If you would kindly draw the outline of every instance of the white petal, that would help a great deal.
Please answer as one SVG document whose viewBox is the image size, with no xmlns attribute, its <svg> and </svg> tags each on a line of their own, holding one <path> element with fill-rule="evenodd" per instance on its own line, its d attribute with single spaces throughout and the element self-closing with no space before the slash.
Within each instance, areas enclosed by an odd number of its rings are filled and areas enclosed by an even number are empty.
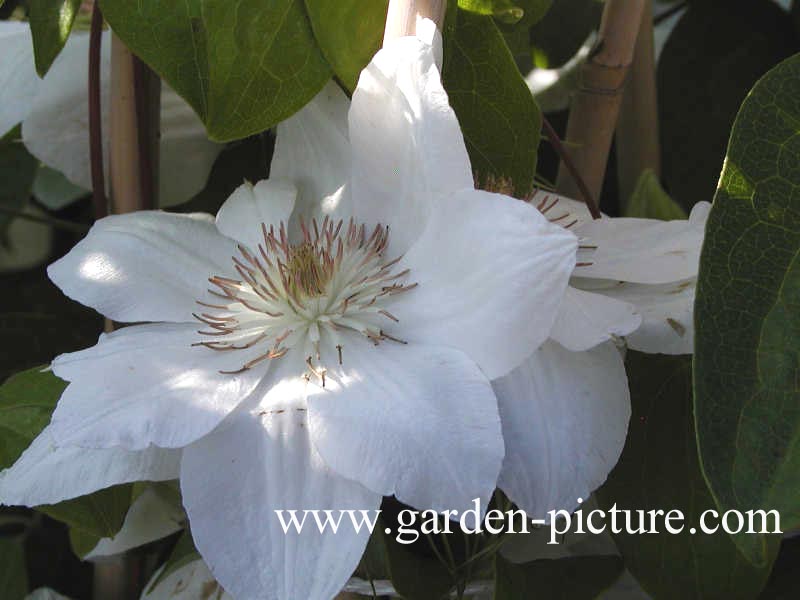
<svg viewBox="0 0 800 600">
<path fill-rule="evenodd" d="M 24 119 L 28 113 L 39 86 L 39 79 L 35 69 L 31 36 L 28 24 L 23 22 L 9 21 L 0 21 L 0 54 L 3 58 L 0 62 L 0 138 Z"/>
<path fill-rule="evenodd" d="M 603 483 L 618 459 L 624 445 L 630 413 L 630 400 L 623 360 L 618 350 L 609 342 L 585 352 L 570 352 L 554 342 L 547 342 L 525 363 L 509 375 L 492 383 L 498 398 L 506 447 L 506 455 L 498 484 L 515 503 L 533 518 L 546 518 L 548 511 L 562 509 L 573 511 L 578 505 L 578 498 L 586 500 L 591 492 Z"/>
<path fill-rule="evenodd" d="M 87 236 L 66 255 L 48 268 L 49 277 L 67 296 L 95 309 L 115 321 L 126 322 L 156 321 L 195 322 L 192 313 L 198 310 L 197 300 L 215 304 L 215 298 L 208 293 L 208 278 L 213 275 L 234 275 L 232 259 L 236 251 L 235 242 L 221 235 L 207 215 L 183 215 L 149 211 L 115 215 L 96 222 Z"/>
<path fill-rule="evenodd" d="M 29 113 L 23 124 L 23 139 L 29 151 L 45 164 L 63 173 L 72 183 L 87 189 L 91 189 L 88 125 L 88 72 L 87 63 L 89 35 L 78 33 L 70 36 L 61 52 L 42 81 L 30 106 Z M 189 105 L 165 84 L 161 94 L 161 131 L 159 193 L 162 206 L 171 206 L 186 201 L 203 188 L 215 159 L 223 147 L 208 140 L 204 127 Z M 104 32 L 101 53 L 101 93 L 102 127 L 104 138 L 104 165 L 108 168 L 108 137 L 110 129 L 110 34 Z"/>
<path fill-rule="evenodd" d="M 643 321 L 634 305 L 597 294 L 570 287 L 568 287 L 552 330 L 549 336 L 569 350 L 576 352 L 589 349 L 604 342 L 627 335 L 638 328 Z"/>
<path fill-rule="evenodd" d="M 186 449 L 181 468 L 181 486 L 195 544 L 216 578 L 232 596 L 239 598 L 328 600 L 342 588 L 360 560 L 369 536 L 366 526 L 358 534 L 346 515 L 336 533 L 328 530 L 321 534 L 309 514 L 301 533 L 291 529 L 285 534 L 275 510 L 297 510 L 299 519 L 303 519 L 303 510 L 332 510 L 336 518 L 339 510 L 373 511 L 378 508 L 381 498 L 355 482 L 339 477 L 325 464 L 310 443 L 304 401 L 287 396 L 282 404 L 266 402 L 249 410 L 239 410 L 216 431 Z"/>
<path fill-rule="evenodd" d="M 60 444 L 68 443 L 91 447 L 121 446 L 130 449 L 142 449 L 151 444 L 163 447 L 181 447 L 206 434 L 253 391 L 266 372 L 268 366 L 262 364 L 238 374 L 220 373 L 237 370 L 252 357 L 246 351 L 222 352 L 192 345 L 201 339 L 195 325 L 150 324 L 127 327 L 101 337 L 97 345 L 85 350 L 56 357 L 52 369 L 61 378 L 71 382 L 62 395 L 52 418 L 53 435 Z"/>
<path fill-rule="evenodd" d="M 526 203 L 496 194 L 468 189 L 439 201 L 424 233 L 405 256 L 404 265 L 410 268 L 409 281 L 418 283 L 419 287 L 397 296 L 397 304 L 389 309 L 399 320 L 397 337 L 428 344 L 455 346 L 472 358 L 490 379 L 504 375 L 519 364 L 548 337 L 575 263 L 577 240 L 569 231 L 550 223 L 536 210 Z"/>
<path fill-rule="evenodd" d="M 184 100 L 162 80 L 161 84 L 160 121 L 161 134 L 160 141 L 159 206 L 168 207 L 187 201 L 204 188 L 216 158 L 225 146 L 209 140 L 205 127 L 200 119 L 188 103 Z"/>
<path fill-rule="evenodd" d="M 689 354 L 693 353 L 694 330 L 693 310 L 696 286 L 696 278 L 659 285 L 638 284 L 595 280 L 576 280 L 577 285 L 587 285 L 593 292 L 635 305 L 644 320 L 638 329 L 627 336 L 626 340 L 629 347 L 642 352 L 672 354 Z"/>
<path fill-rule="evenodd" d="M 354 92 L 349 117 L 349 131 L 353 152 L 352 198 L 354 215 L 368 224 L 381 223 L 392 227 L 391 252 L 404 252 L 421 232 L 433 204 L 440 195 L 474 187 L 471 167 L 459 125 L 441 83 L 433 47 L 415 38 L 406 37 L 394 40 L 381 49 L 361 74 L 357 88 Z"/>
<path fill-rule="evenodd" d="M 274 152 L 270 170 L 270 177 L 286 179 L 291 181 L 298 187 L 297 214 L 309 219 L 324 212 L 321 204 L 324 198 L 332 196 L 346 183 L 350 175 L 351 150 L 348 139 L 347 118 L 350 102 L 336 83 L 331 80 L 315 98 L 294 115 L 278 125 Z"/>
<path fill-rule="evenodd" d="M 618 280 L 651 284 L 666 283 L 697 276 L 700 251 L 704 234 L 704 221 L 701 207 L 696 218 L 687 220 L 662 221 L 650 219 L 626 218 L 611 218 L 595 220 L 575 228 L 575 233 L 581 237 L 581 244 L 597 246 L 596 250 L 588 253 L 585 261 L 591 264 L 576 267 L 575 276 Z"/>
<path fill-rule="evenodd" d="M 74 446 L 56 446 L 51 425 L 46 427 L 11 467 L 0 473 L 0 504 L 34 506 L 56 503 L 87 494 L 118 484 L 142 480 L 159 481 L 177 478 L 180 451 L 151 448 L 138 452 L 130 452 L 120 448 L 97 449 L 87 449 Z"/>
<path fill-rule="evenodd" d="M 121 529 L 113 538 L 103 538 L 82 560 L 93 560 L 103 557 L 121 554 L 127 551 L 166 537 L 182 529 L 181 521 L 185 518 L 182 510 L 162 497 L 154 487 L 148 487 L 136 499 L 129 508 Z M 175 477 L 178 477 L 176 461 L 176 468 Z"/>
<path fill-rule="evenodd" d="M 537 190 L 530 201 L 539 210 L 543 213 L 550 222 L 575 231 L 580 228 L 583 224 L 590 223 L 594 220 L 585 202 L 576 200 L 547 191 Z"/>
<path fill-rule="evenodd" d="M 281 222 L 288 224 L 297 194 L 297 188 L 288 180 L 267 179 L 259 181 L 256 185 L 246 182 L 237 188 L 225 202 L 217 213 L 216 224 L 220 232 L 248 246 L 251 250 L 255 250 L 264 242 L 262 224 L 269 230 L 271 225 L 277 230 Z"/>
<path fill-rule="evenodd" d="M 153 589 L 148 593 L 152 585 L 161 573 L 162 569 L 156 572 L 146 586 L 140 600 L 196 600 L 200 598 L 204 600 L 233 600 L 232 596 L 224 592 L 216 581 L 208 568 L 202 560 L 195 560 L 179 568 L 167 576 Z"/>
<path fill-rule="evenodd" d="M 22 128 L 23 140 L 29 151 L 45 164 L 61 172 L 73 183 L 87 189 L 91 189 L 88 124 L 88 69 L 87 64 L 89 36 L 85 34 L 76 34 L 69 37 L 64 47 L 43 79 Z M 109 131 L 110 69 L 110 34 L 104 33 L 101 56 L 101 106 L 103 110 L 102 130 L 106 139 Z M 108 144 L 104 144 L 105 156 L 104 164 L 108 166 Z"/>
<path fill-rule="evenodd" d="M 503 454 L 503 448 L 496 400 L 489 383 L 470 358 L 455 349 L 386 342 L 376 346 L 364 340 L 343 340 L 343 367 L 333 372 L 329 368 L 326 386 L 308 398 L 311 439 L 327 464 L 344 477 L 350 478 L 383 495 L 394 495 L 400 500 L 417 508 L 438 510 L 471 508 L 474 498 L 488 499 L 494 489 Z"/>
</svg>

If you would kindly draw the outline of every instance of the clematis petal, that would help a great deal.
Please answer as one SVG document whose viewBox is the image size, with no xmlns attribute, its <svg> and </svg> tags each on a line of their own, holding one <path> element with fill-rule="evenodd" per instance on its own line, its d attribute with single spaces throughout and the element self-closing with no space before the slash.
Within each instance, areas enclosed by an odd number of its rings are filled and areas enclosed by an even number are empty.
<svg viewBox="0 0 800 600">
<path fill-rule="evenodd" d="M 616 280 L 650 284 L 662 284 L 697 276 L 700 251 L 703 240 L 707 211 L 702 205 L 693 210 L 694 216 L 687 220 L 662 221 L 649 219 L 627 218 L 601 219 L 587 223 L 575 228 L 575 233 L 582 238 L 582 245 L 590 245 L 598 247 L 588 254 L 586 260 L 590 264 L 580 265 L 575 270 L 575 276 Z"/>
<path fill-rule="evenodd" d="M 642 324 L 642 318 L 634 305 L 598 294 L 579 290 L 570 286 L 568 287 L 552 330 L 549 336 L 569 350 L 576 352 L 592 348 L 615 337 L 622 337 L 636 330 Z"/>
<path fill-rule="evenodd" d="M 297 195 L 297 188 L 289 180 L 265 179 L 253 184 L 246 182 L 237 188 L 225 202 L 217 213 L 216 224 L 220 232 L 246 245 L 252 250 L 257 249 L 259 244 L 263 244 L 262 223 L 269 230 L 271 225 L 277 230 L 281 222 L 288 223 Z"/>
<path fill-rule="evenodd" d="M 438 201 L 425 231 L 404 258 L 404 265 L 410 268 L 409 281 L 418 283 L 419 287 L 397 296 L 397 302 L 391 311 L 400 321 L 398 329 L 403 339 L 429 344 L 454 346 L 469 355 L 490 379 L 504 375 L 519 364 L 548 337 L 575 263 L 577 240 L 571 232 L 550 223 L 530 205 L 508 197 L 475 190 L 466 190 Z"/>
<path fill-rule="evenodd" d="M 467 356 L 455 349 L 414 344 L 403 345 L 387 342 L 375 346 L 363 339 L 343 340 L 343 366 L 334 372 L 329 368 L 326 386 L 308 397 L 310 437 L 325 461 L 334 471 L 383 495 L 394 495 L 400 500 L 417 508 L 438 510 L 471 508 L 474 498 L 487 499 L 494 489 L 503 455 L 503 447 L 496 401 L 487 379 Z"/>
<path fill-rule="evenodd" d="M 378 508 L 382 498 L 357 483 L 338 476 L 324 463 L 309 441 L 306 405 L 299 396 L 287 394 L 280 405 L 270 402 L 236 412 L 219 429 L 185 449 L 181 469 L 181 486 L 195 544 L 217 580 L 235 598 L 328 600 L 342 588 L 357 565 L 371 534 L 366 525 L 357 533 L 348 517 L 344 517 L 336 533 L 330 528 L 321 533 L 309 514 L 300 533 L 290 527 L 288 511 L 297 511 L 297 520 L 303 520 L 305 510 L 319 510 L 320 519 L 325 519 L 324 510 L 330 510 L 335 520 L 341 510 L 352 510 L 357 518 Z M 289 528 L 286 533 L 276 511 L 281 511 Z"/>
<path fill-rule="evenodd" d="M 549 511 L 562 509 L 571 511 L 578 506 L 578 498 L 586 500 L 591 492 L 601 484 L 616 463 L 624 445 L 630 413 L 630 399 L 622 356 L 612 343 L 608 342 L 584 352 L 571 352 L 549 340 L 521 366 L 507 376 L 492 382 L 498 398 L 506 447 L 506 454 L 498 485 L 509 497 L 532 518 L 546 518 Z"/>
<path fill-rule="evenodd" d="M 159 481 L 177 478 L 181 451 L 150 448 L 137 452 L 130 452 L 121 448 L 87 449 L 74 446 L 56 446 L 51 425 L 44 429 L 11 467 L 0 473 L 0 503 L 10 505 L 35 506 L 54 503 L 88 494 L 117 484 L 142 480 Z"/>
<path fill-rule="evenodd" d="M 349 131 L 353 152 L 352 193 L 353 213 L 368 224 L 379 223 L 391 226 L 390 252 L 403 253 L 420 234 L 433 204 L 439 196 L 473 187 L 473 177 L 461 130 L 441 83 L 433 46 L 412 36 L 391 41 L 378 52 L 362 73 L 353 96 L 349 116 Z"/>
<path fill-rule="evenodd" d="M 89 35 L 75 34 L 70 36 L 61 52 L 40 84 L 22 128 L 23 140 L 29 151 L 45 164 L 61 172 L 73 183 L 87 189 L 91 188 L 87 100 L 88 94 L 86 58 L 88 54 Z M 186 201 L 203 188 L 215 159 L 224 146 L 210 141 L 201 122 L 188 104 L 165 84 L 162 89 L 160 164 L 161 172 L 159 196 L 162 206 L 171 206 Z M 110 35 L 107 31 L 103 36 L 101 59 L 101 87 L 102 131 L 107 134 L 110 129 Z M 106 159 L 103 164 L 108 165 L 108 144 L 104 144 Z M 29 68 L 33 70 L 32 60 Z"/>
<path fill-rule="evenodd" d="M 350 175 L 351 153 L 347 129 L 348 125 L 347 116 L 350 105 L 348 98 L 335 82 L 330 81 L 314 99 L 294 115 L 278 125 L 274 152 L 269 177 L 290 180 L 298 187 L 296 213 L 307 219 L 329 212 L 335 207 L 330 202 L 321 204 L 323 199 L 331 197 L 346 183 Z"/>
<path fill-rule="evenodd" d="M 159 206 L 163 208 L 174 206 L 187 201 L 203 189 L 216 159 L 225 146 L 209 140 L 204 124 L 187 102 L 180 97 L 171 87 L 162 80 L 160 102 L 160 139 L 159 166 L 161 175 L 159 179 Z"/>
<path fill-rule="evenodd" d="M 207 215 L 184 215 L 147 211 L 110 216 L 95 223 L 88 235 L 66 255 L 48 268 L 48 276 L 69 297 L 95 309 L 111 319 L 121 322 L 162 321 L 179 322 L 196 322 L 191 313 L 199 309 L 197 301 L 212 303 L 216 300 L 208 293 L 208 278 L 213 275 L 233 275 L 231 258 L 236 251 L 235 242 L 221 235 Z"/>
<path fill-rule="evenodd" d="M 190 562 L 169 574 L 153 588 L 153 584 L 157 581 L 163 569 L 159 569 L 145 588 L 140 600 L 196 600 L 200 597 L 204 600 L 233 600 L 233 598 L 220 587 L 204 562 L 199 559 Z"/>
<path fill-rule="evenodd" d="M 28 23 L 2 20 L 0 24 L 0 43 L 3 59 L 0 63 L 0 138 L 25 119 L 39 87 L 39 80 L 34 67 L 33 47 Z"/>
<path fill-rule="evenodd" d="M 574 231 L 580 228 L 583 224 L 589 223 L 594 220 L 588 208 L 584 202 L 579 201 L 544 190 L 537 190 L 530 201 L 550 222 Z"/>
<path fill-rule="evenodd" d="M 60 378 L 71 382 L 64 392 L 53 414 L 51 428 L 57 443 L 99 448 L 119 446 L 132 450 L 145 449 L 151 444 L 163 447 L 182 447 L 205 435 L 254 390 L 267 371 L 267 365 L 262 364 L 238 374 L 222 373 L 236 371 L 251 358 L 245 351 L 219 352 L 196 344 L 201 338 L 193 324 L 151 324 L 127 327 L 102 336 L 95 347 L 57 357 L 53 363 L 53 370 Z"/>
<path fill-rule="evenodd" d="M 576 285 L 587 287 L 597 294 L 602 294 L 610 298 L 633 304 L 643 317 L 642 325 L 626 337 L 628 347 L 642 352 L 672 354 L 689 354 L 693 353 L 694 332 L 693 309 L 696 287 L 695 278 L 658 285 L 654 285 L 575 279 Z"/>
<path fill-rule="evenodd" d="M 180 530 L 185 516 L 179 506 L 169 502 L 153 487 L 148 487 L 137 497 L 129 508 L 121 529 L 113 538 L 102 538 L 89 553 L 82 557 L 83 560 L 95 560 L 108 556 L 118 555 L 130 550 L 166 537 Z M 178 465 L 176 460 L 176 468 L 175 477 L 177 478 Z M 161 451 L 172 452 L 179 456 L 176 451 Z"/>
</svg>

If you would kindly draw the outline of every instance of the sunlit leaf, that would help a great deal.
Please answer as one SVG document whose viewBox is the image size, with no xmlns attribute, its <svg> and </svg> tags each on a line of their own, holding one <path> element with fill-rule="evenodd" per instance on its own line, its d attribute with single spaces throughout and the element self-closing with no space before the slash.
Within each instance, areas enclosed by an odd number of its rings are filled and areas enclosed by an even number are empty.
<svg viewBox="0 0 800 600">
<path fill-rule="evenodd" d="M 355 87 L 360 73 L 381 46 L 389 0 L 338 0 L 334 2 L 327 0 L 305 0 L 309 18 L 318 44 L 337 77 L 351 92 Z"/>
<path fill-rule="evenodd" d="M 29 17 L 33 40 L 35 61 L 37 73 L 43 77 L 64 46 L 71 31 L 75 17 L 81 4 L 81 0 L 28 0 Z"/>
<path fill-rule="evenodd" d="M 461 125 L 472 166 L 479 182 L 484 182 L 488 176 L 512 181 L 517 196 L 525 196 L 533 189 L 541 125 L 541 114 L 506 45 L 503 37 L 492 18 L 459 10 L 455 18 L 453 29 L 446 32 L 443 74 L 443 83 Z"/>
<path fill-rule="evenodd" d="M 117 35 L 138 55 L 168 82 L 194 109 L 204 122 L 212 139 L 223 141 L 241 138 L 263 131 L 291 115 L 313 98 L 331 76 L 331 71 L 315 41 L 302 0 L 188 0 L 184 2 L 169 0 L 100 0 L 103 13 Z"/>
</svg>

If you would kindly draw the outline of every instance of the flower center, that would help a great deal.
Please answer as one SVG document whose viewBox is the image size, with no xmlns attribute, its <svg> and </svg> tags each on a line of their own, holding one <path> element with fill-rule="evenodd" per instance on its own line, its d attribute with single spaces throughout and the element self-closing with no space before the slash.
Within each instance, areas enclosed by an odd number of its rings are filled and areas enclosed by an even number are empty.
<svg viewBox="0 0 800 600">
<path fill-rule="evenodd" d="M 277 231 L 262 224 L 262 241 L 255 250 L 239 244 L 238 255 L 231 258 L 241 279 L 215 276 L 208 279 L 216 289 L 208 290 L 222 301 L 217 304 L 197 303 L 214 311 L 193 315 L 210 328 L 198 332 L 209 339 L 195 343 L 217 351 L 255 349 L 255 356 L 245 361 L 240 369 L 223 373 L 240 373 L 265 360 L 283 357 L 292 347 L 302 348 L 306 355 L 307 377 L 313 375 L 325 382 L 325 368 L 321 365 L 323 348 L 335 348 L 338 362 L 342 364 L 345 332 L 356 332 L 377 343 L 386 340 L 405 343 L 384 331 L 381 323 L 399 321 L 387 309 L 392 297 L 416 287 L 416 283 L 404 283 L 410 270 L 393 271 L 401 257 L 388 261 L 384 257 L 389 235 L 388 229 L 378 224 L 368 237 L 365 226 L 354 222 L 334 221 L 326 217 L 320 226 L 314 219 L 310 228 L 301 222 L 302 240 L 294 245 L 288 241 L 285 225 L 281 223 Z"/>
</svg>

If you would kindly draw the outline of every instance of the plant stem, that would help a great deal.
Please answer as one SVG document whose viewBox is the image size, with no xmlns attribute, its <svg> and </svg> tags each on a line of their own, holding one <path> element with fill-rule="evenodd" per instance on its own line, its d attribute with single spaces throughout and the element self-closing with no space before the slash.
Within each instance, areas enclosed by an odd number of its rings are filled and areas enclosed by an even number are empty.
<svg viewBox="0 0 800 600">
<path fill-rule="evenodd" d="M 156 173 L 158 150 L 158 128 L 160 81 L 131 52 L 118 37 L 112 35 L 111 81 L 110 162 L 111 195 L 114 213 L 122 213 L 157 207 L 156 190 Z"/>
<path fill-rule="evenodd" d="M 0 206 L 0 214 L 8 215 L 13 217 L 43 224 L 49 225 L 55 228 L 60 229 L 74 233 L 85 234 L 89 229 L 87 226 L 47 215 L 36 215 L 14 210 Z"/>
<path fill-rule="evenodd" d="M 584 202 L 593 218 L 597 219 L 601 217 L 601 213 L 598 207 L 597 202 L 581 176 L 567 150 L 560 139 L 557 133 L 543 114 L 542 119 L 543 128 L 548 139 L 572 177 L 575 184 L 580 192 Z"/>
<path fill-rule="evenodd" d="M 88 78 L 90 157 L 95 219 L 100 219 L 108 215 L 108 203 L 105 192 L 105 181 L 103 161 L 102 130 L 100 81 L 100 61 L 103 18 L 99 5 L 96 1 L 93 6 L 90 32 Z"/>
<path fill-rule="evenodd" d="M 644 170 L 650 169 L 660 176 L 660 153 L 654 52 L 652 4 L 646 1 L 642 16 L 641 24 L 623 98 L 616 130 L 616 150 L 620 203 L 621 209 L 634 191 L 637 180 Z"/>
<path fill-rule="evenodd" d="M 602 186 L 612 139 L 617 122 L 625 80 L 633 55 L 645 0 L 606 0 L 597 42 L 580 70 L 580 86 L 573 98 L 567 128 L 566 143 L 572 150 L 572 156 L 576 170 L 580 172 L 592 197 L 599 198 Z M 576 196 L 578 191 L 577 185 L 562 162 L 557 181 L 557 191 L 568 196 Z"/>
<path fill-rule="evenodd" d="M 440 30 L 443 25 L 447 4 L 447 0 L 390 0 L 388 10 L 383 43 L 399 37 L 415 35 L 417 17 L 430 18 Z"/>
</svg>

